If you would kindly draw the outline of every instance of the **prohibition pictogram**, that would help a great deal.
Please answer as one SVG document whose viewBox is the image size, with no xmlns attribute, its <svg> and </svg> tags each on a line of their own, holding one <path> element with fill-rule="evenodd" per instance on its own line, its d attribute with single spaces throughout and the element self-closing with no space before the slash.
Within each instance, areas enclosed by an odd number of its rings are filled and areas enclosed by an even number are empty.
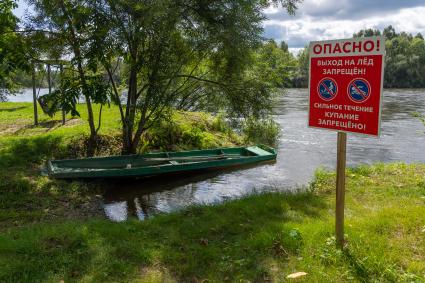
<svg viewBox="0 0 425 283">
<path fill-rule="evenodd" d="M 324 79 L 320 80 L 318 85 L 317 90 L 319 97 L 326 101 L 329 101 L 335 98 L 337 94 L 338 90 L 338 88 L 335 80 L 331 78 L 322 78 Z"/>
<path fill-rule="evenodd" d="M 371 93 L 371 88 L 369 83 L 367 80 L 360 78 L 356 78 L 351 81 L 348 85 L 348 89 L 347 90 L 348 96 L 353 102 L 360 103 L 364 102 L 370 97 Z"/>
</svg>

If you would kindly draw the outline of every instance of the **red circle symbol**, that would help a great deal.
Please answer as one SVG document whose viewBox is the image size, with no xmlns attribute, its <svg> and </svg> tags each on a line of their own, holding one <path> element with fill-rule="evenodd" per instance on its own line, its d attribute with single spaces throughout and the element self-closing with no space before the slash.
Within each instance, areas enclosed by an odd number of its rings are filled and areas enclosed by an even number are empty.
<svg viewBox="0 0 425 283">
<path fill-rule="evenodd" d="M 338 92 L 338 87 L 336 82 L 334 79 L 327 77 L 319 81 L 317 88 L 317 92 L 320 98 L 326 101 L 330 101 L 334 99 L 336 96 Z"/>
<path fill-rule="evenodd" d="M 356 78 L 351 81 L 348 85 L 347 90 L 347 94 L 351 101 L 355 102 L 356 103 L 362 103 L 369 99 L 371 95 L 371 88 L 370 84 L 366 79 L 360 78 Z"/>
</svg>

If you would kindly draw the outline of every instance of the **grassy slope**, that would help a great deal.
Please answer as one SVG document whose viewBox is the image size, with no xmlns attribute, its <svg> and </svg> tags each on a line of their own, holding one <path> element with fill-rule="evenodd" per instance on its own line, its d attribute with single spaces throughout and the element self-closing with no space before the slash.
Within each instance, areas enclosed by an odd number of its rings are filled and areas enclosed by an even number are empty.
<svg viewBox="0 0 425 283">
<path fill-rule="evenodd" d="M 0 237 L 0 281 L 38 281 L 57 282 L 62 279 L 68 281 L 97 282 L 115 281 L 156 282 L 188 281 L 199 282 L 204 279 L 214 282 L 249 280 L 255 282 L 272 280 L 276 282 L 284 281 L 287 274 L 297 271 L 304 271 L 309 274 L 304 278 L 308 282 L 423 282 L 425 278 L 425 172 L 425 165 L 380 164 L 370 167 L 366 166 L 348 170 L 346 214 L 346 229 L 348 246 L 345 252 L 338 252 L 334 247 L 333 231 L 334 209 L 334 173 L 318 172 L 311 192 L 289 195 L 274 193 L 252 196 L 215 206 L 193 207 L 181 212 L 157 216 L 144 222 L 130 221 L 123 223 L 111 223 L 100 219 L 37 223 L 26 227 L 6 229 Z"/>
<path fill-rule="evenodd" d="M 150 144 L 146 149 L 159 149 L 166 146 L 171 143 L 178 149 L 205 148 L 221 146 L 229 146 L 240 142 L 239 138 L 231 132 L 219 118 L 215 118 L 208 114 L 197 112 L 175 112 L 172 116 L 171 121 L 163 121 L 149 130 L 147 134 Z M 33 107 L 31 103 L 0 103 L 0 143 L 7 139 L 39 136 L 44 137 L 58 137 L 65 139 L 90 133 L 87 121 L 87 112 L 84 104 L 79 104 L 77 109 L 81 115 L 81 119 L 72 119 L 68 116 L 68 120 L 65 126 L 61 126 L 61 116 L 59 112 L 54 118 L 50 118 L 39 109 L 39 121 L 40 125 L 36 127 L 32 125 L 33 121 Z M 103 107 L 100 135 L 120 136 L 121 126 L 119 112 L 117 106 Z M 94 114 L 99 112 L 99 105 L 94 105 Z M 97 115 L 95 114 L 95 120 L 97 121 Z"/>
</svg>

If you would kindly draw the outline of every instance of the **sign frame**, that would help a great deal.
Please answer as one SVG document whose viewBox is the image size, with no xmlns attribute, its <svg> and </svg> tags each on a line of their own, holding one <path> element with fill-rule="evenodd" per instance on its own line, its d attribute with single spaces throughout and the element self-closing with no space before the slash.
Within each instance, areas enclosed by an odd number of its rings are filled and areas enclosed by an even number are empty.
<svg viewBox="0 0 425 283">
<path fill-rule="evenodd" d="M 365 136 L 373 138 L 379 138 L 381 134 L 381 127 L 383 99 L 383 89 L 385 66 L 385 57 L 386 53 L 385 46 L 385 37 L 383 35 L 379 36 L 364 37 L 354 38 L 340 39 L 317 41 L 310 41 L 308 48 L 308 56 L 309 54 L 308 62 L 309 66 L 308 67 L 309 74 L 308 79 L 308 105 L 307 128 L 320 129 L 335 132 L 340 132 L 354 134 L 360 136 Z M 335 57 L 362 56 L 366 56 L 368 55 L 381 55 L 382 57 L 381 81 L 379 91 L 380 91 L 379 100 L 378 123 L 378 131 L 376 135 L 374 134 L 362 133 L 351 131 L 344 130 L 340 129 L 334 129 L 314 126 L 310 125 L 311 99 L 310 101 L 311 91 L 311 59 L 314 58 Z M 369 40 L 380 41 L 380 46 L 382 49 L 382 51 L 376 51 L 368 52 L 360 51 L 362 52 L 343 54 L 332 54 L 315 55 L 312 57 L 313 50 L 313 46 L 317 44 L 329 44 L 345 42 L 363 42 Z M 345 88 L 338 87 L 338 92 L 345 91 Z"/>
</svg>

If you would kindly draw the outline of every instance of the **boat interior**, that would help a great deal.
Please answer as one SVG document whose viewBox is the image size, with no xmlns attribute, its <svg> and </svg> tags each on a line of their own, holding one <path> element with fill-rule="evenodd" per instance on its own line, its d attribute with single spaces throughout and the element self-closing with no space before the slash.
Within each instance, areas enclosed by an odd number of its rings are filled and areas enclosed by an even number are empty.
<svg viewBox="0 0 425 283">
<path fill-rule="evenodd" d="M 111 169 L 126 168 L 128 169 L 133 168 L 151 166 L 172 165 L 176 165 L 184 163 L 202 162 L 227 159 L 236 158 L 245 158 L 260 155 L 259 148 L 257 148 L 257 151 L 253 148 L 238 147 L 240 148 L 229 148 L 205 150 L 186 151 L 176 152 L 170 152 L 152 153 L 137 155 L 118 156 L 106 157 L 99 157 L 80 159 L 59 160 L 51 161 L 51 165 L 53 169 L 68 168 L 82 168 Z"/>
</svg>

